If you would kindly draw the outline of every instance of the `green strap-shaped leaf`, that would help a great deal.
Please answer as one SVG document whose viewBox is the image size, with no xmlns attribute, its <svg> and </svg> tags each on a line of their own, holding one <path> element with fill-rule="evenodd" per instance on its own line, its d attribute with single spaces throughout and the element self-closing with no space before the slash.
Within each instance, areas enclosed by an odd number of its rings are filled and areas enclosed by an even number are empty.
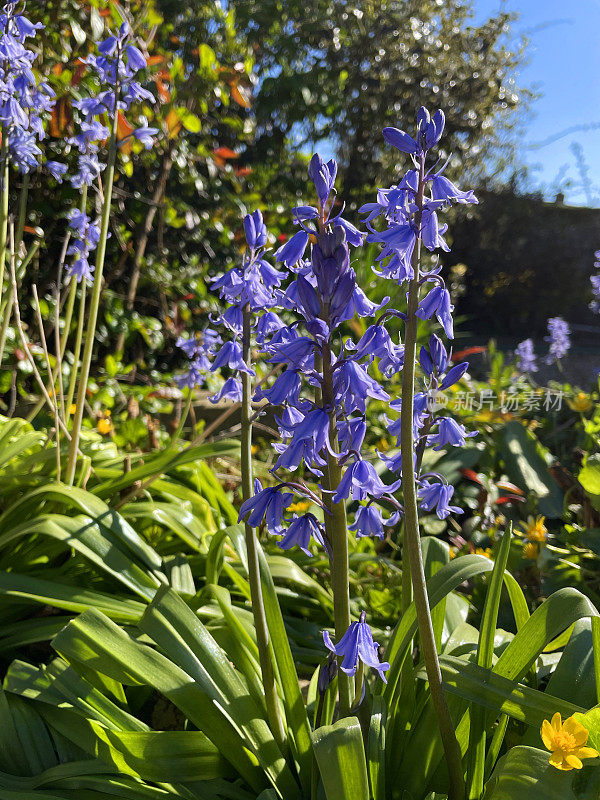
<svg viewBox="0 0 600 800">
<path fill-rule="evenodd" d="M 477 654 L 477 664 L 488 670 L 492 667 L 494 652 L 495 636 L 503 583 L 503 578 L 508 560 L 512 535 L 512 524 L 510 523 L 501 540 L 487 591 L 479 634 Z M 467 798 L 477 800 L 481 795 L 483 790 L 485 767 L 486 727 L 486 715 L 482 706 L 477 706 L 471 711 L 470 736 L 467 771 Z"/>
<path fill-rule="evenodd" d="M 520 681 L 549 642 L 579 619 L 599 616 L 598 612 L 589 599 L 576 589 L 570 588 L 563 588 L 552 595 L 539 606 L 527 622 L 523 625 L 498 659 L 494 667 L 494 672 L 515 681 Z"/>
<path fill-rule="evenodd" d="M 115 768 L 116 772 L 159 783 L 173 783 L 212 780 L 222 777 L 235 777 L 235 771 L 203 732 L 195 731 L 121 731 L 109 730 L 99 723 L 63 709 L 47 707 L 41 713 L 51 727 L 76 743 L 92 756 L 96 756 Z"/>
<path fill-rule="evenodd" d="M 369 729 L 367 754 L 369 778 L 373 800 L 385 800 L 385 786 L 386 776 L 385 772 L 386 722 L 386 712 L 382 697 L 374 696 Z"/>
<path fill-rule="evenodd" d="M 492 570 L 495 563 L 484 556 L 474 555 L 466 555 L 455 559 L 440 569 L 427 583 L 430 606 L 433 608 L 458 586 L 465 581 Z M 412 602 L 396 626 L 390 638 L 385 658 L 392 664 L 387 674 L 388 683 L 383 692 L 390 714 L 397 703 L 399 694 L 399 680 L 407 649 L 417 630 L 416 608 Z M 509 572 L 505 571 L 503 577 L 509 593 L 518 629 L 523 626 L 529 616 L 525 599 L 522 591 L 514 578 Z"/>
<path fill-rule="evenodd" d="M 52 501 L 90 517 L 102 528 L 109 530 L 113 538 L 133 554 L 139 561 L 150 569 L 160 570 L 162 566 L 162 559 L 147 542 L 143 540 L 121 515 L 110 508 L 101 500 L 89 492 L 82 489 L 57 483 L 45 485 L 29 492 L 12 505 L 0 518 L 0 531 L 3 538 L 11 528 L 20 525 L 22 520 L 39 512 L 37 510 L 43 502 Z"/>
<path fill-rule="evenodd" d="M 340 720 L 332 725 L 319 728 L 312 735 L 315 754 L 327 800 L 369 800 L 369 785 L 361 727 L 356 717 L 348 717 Z"/>
<path fill-rule="evenodd" d="M 100 612 L 90 609 L 67 625 L 53 640 L 54 649 L 75 665 L 81 663 L 126 685 L 149 685 L 164 695 L 185 714 L 198 729 L 203 731 L 218 749 L 256 792 L 267 788 L 266 777 L 256 758 L 248 749 L 238 729 L 223 711 L 189 674 L 160 653 L 148 646 L 135 641 Z"/>
<path fill-rule="evenodd" d="M 122 476 L 108 481 L 104 481 L 97 487 L 92 492 L 100 498 L 108 498 L 128 488 L 138 481 L 163 473 L 176 466 L 197 461 L 202 459 L 226 455 L 233 455 L 239 451 L 239 443 L 232 441 L 221 441 L 223 442 L 201 444 L 194 447 L 188 447 L 181 451 L 172 449 L 159 452 L 156 456 L 148 458 L 141 464 Z"/>
<path fill-rule="evenodd" d="M 498 675 L 491 670 L 452 656 L 441 656 L 440 661 L 444 682 L 447 689 L 472 703 L 476 703 L 485 708 L 504 713 L 511 717 L 539 729 L 544 719 L 550 719 L 556 711 L 560 711 L 563 718 L 584 711 L 581 707 L 549 694 L 523 685 Z M 426 674 L 422 670 L 421 677 L 426 678 Z"/>
<path fill-rule="evenodd" d="M 299 772 L 303 790 L 307 794 L 309 790 L 312 765 L 311 731 L 305 706 L 301 693 L 298 678 L 273 579 L 263 550 L 257 541 L 260 573 L 265 610 L 272 648 L 283 693 L 288 732 L 292 735 L 296 751 L 296 757 L 300 768 Z"/>
<path fill-rule="evenodd" d="M 4 572 L 0 571 L 0 596 L 23 598 L 33 600 L 42 604 L 72 612 L 80 613 L 91 607 L 96 607 L 116 622 L 129 623 L 139 620 L 145 608 L 145 604 L 129 598 L 121 597 L 46 580 L 30 576 Z"/>
<path fill-rule="evenodd" d="M 298 794 L 298 786 L 260 710 L 248 692 L 247 688 L 223 651 L 196 615 L 178 595 L 167 587 L 161 587 L 139 623 L 139 627 L 153 639 L 172 661 L 182 667 L 213 702 L 222 709 L 235 727 L 242 732 L 247 747 L 253 751 L 264 770 L 284 797 L 292 798 Z"/>
<path fill-rule="evenodd" d="M 506 755 L 500 759 L 486 787 L 484 800 L 541 800 L 577 800 L 572 790 L 573 772 L 561 772 L 549 764 L 549 753 L 535 748 L 518 746 L 510 749 Z"/>
</svg>

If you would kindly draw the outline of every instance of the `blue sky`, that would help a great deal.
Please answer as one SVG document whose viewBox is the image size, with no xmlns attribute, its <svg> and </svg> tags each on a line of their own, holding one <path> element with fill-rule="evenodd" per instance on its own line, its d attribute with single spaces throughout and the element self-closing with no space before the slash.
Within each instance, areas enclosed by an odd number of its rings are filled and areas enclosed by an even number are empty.
<svg viewBox="0 0 600 800">
<path fill-rule="evenodd" d="M 530 40 L 528 61 L 519 75 L 520 84 L 536 89 L 542 96 L 532 104 L 526 127 L 523 158 L 532 168 L 531 183 L 534 188 L 541 188 L 548 197 L 553 197 L 560 185 L 569 204 L 600 206 L 600 0 L 479 0 L 473 0 L 477 23 L 502 9 L 520 13 L 520 18 L 514 25 L 514 34 L 525 33 Z M 584 189 L 581 181 L 577 155 L 572 150 L 578 148 L 582 155 L 588 177 L 588 190 Z"/>
</svg>

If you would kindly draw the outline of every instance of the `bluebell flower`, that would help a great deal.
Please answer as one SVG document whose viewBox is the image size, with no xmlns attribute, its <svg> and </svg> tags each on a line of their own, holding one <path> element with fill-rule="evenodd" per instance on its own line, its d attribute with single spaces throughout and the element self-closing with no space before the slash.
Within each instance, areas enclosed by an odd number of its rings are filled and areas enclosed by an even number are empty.
<svg viewBox="0 0 600 800">
<path fill-rule="evenodd" d="M 438 427 L 438 432 L 432 435 L 428 439 L 428 444 L 434 444 L 433 450 L 439 450 L 446 445 L 462 447 L 466 444 L 466 439 L 477 435 L 477 431 L 468 433 L 463 425 L 457 422 L 453 418 L 447 417 L 442 417 L 436 420 Z"/>
<path fill-rule="evenodd" d="M 242 384 L 236 377 L 229 377 L 223 384 L 220 390 L 209 398 L 210 402 L 216 403 L 224 399 L 228 399 L 237 402 L 241 402 L 243 395 Z"/>
<path fill-rule="evenodd" d="M 265 246 L 267 242 L 267 229 L 265 224 L 264 224 L 261 211 L 257 209 L 253 212 L 244 218 L 244 225 L 246 240 L 250 249 L 254 250 Z"/>
<path fill-rule="evenodd" d="M 280 455 L 272 470 L 282 469 L 293 470 L 297 468 L 303 459 L 309 468 L 312 462 L 324 463 L 319 457 L 319 453 L 327 446 L 330 426 L 330 421 L 328 413 L 322 409 L 317 407 L 309 411 L 298 421 L 292 426 L 288 432 L 290 439 L 289 443 L 276 448 Z"/>
<path fill-rule="evenodd" d="M 341 453 L 345 454 L 351 451 L 360 452 L 363 444 L 367 429 L 366 422 L 363 416 L 359 416 L 350 418 L 346 417 L 337 423 L 338 434 Z"/>
<path fill-rule="evenodd" d="M 443 379 L 440 385 L 440 390 L 445 390 L 459 381 L 466 372 L 469 366 L 469 362 L 462 362 L 452 367 Z"/>
<path fill-rule="evenodd" d="M 295 369 L 303 371 L 308 369 L 314 359 L 314 350 L 315 346 L 314 341 L 309 337 L 301 336 L 297 335 L 288 341 L 276 341 L 276 337 L 273 338 L 267 349 L 269 353 L 273 353 L 268 363 L 284 363 Z"/>
<path fill-rule="evenodd" d="M 159 132 L 159 129 L 153 127 L 143 126 L 133 130 L 133 136 L 142 143 L 147 150 L 153 146 L 155 138 Z"/>
<path fill-rule="evenodd" d="M 431 483 L 427 480 L 421 480 L 418 491 L 418 496 L 420 500 L 420 507 L 425 511 L 430 512 L 435 511 L 439 519 L 444 519 L 451 513 L 459 514 L 464 512 L 460 507 L 449 505 L 454 492 L 454 487 L 441 481 L 439 482 Z"/>
<path fill-rule="evenodd" d="M 454 202 L 458 204 L 477 204 L 478 201 L 472 190 L 464 191 L 459 190 L 448 178 L 438 173 L 434 175 L 429 179 L 431 182 L 431 192 L 433 200 L 441 200 L 450 204 Z"/>
<path fill-rule="evenodd" d="M 590 275 L 590 280 L 592 287 L 592 293 L 594 298 L 590 304 L 590 308 L 596 313 L 600 313 L 600 274 Z"/>
<path fill-rule="evenodd" d="M 202 386 L 205 381 L 205 373 L 206 371 L 201 363 L 196 359 L 189 362 L 186 372 L 180 375 L 174 376 L 174 380 L 180 389 L 187 388 L 191 390 L 198 386 Z"/>
<path fill-rule="evenodd" d="M 378 643 L 373 641 L 372 633 L 369 626 L 365 621 L 366 614 L 362 612 L 359 622 L 353 622 L 338 643 L 334 645 L 327 631 L 323 631 L 323 639 L 326 647 L 338 657 L 344 657 L 341 666 L 342 671 L 351 676 L 355 675 L 360 660 L 365 666 L 375 668 L 383 681 L 387 683 L 384 673 L 390 668 L 389 662 L 380 662 L 378 656 Z"/>
<path fill-rule="evenodd" d="M 69 228 L 74 236 L 66 254 L 77 256 L 67 270 L 68 276 L 80 282 L 84 279 L 91 282 L 93 275 L 94 268 L 90 265 L 88 260 L 91 252 L 96 249 L 100 239 L 100 228 L 97 223 L 93 223 L 85 213 L 74 208 L 69 214 Z"/>
<path fill-rule="evenodd" d="M 49 173 L 60 183 L 61 183 L 67 171 L 67 165 L 56 161 L 48 160 L 46 163 L 46 167 Z"/>
<path fill-rule="evenodd" d="M 295 516 L 286 531 L 284 536 L 277 543 L 280 548 L 287 550 L 297 545 L 307 556 L 313 556 L 309 548 L 311 537 L 315 539 L 318 543 L 324 546 L 324 542 L 322 529 L 320 524 L 314 515 L 309 513 L 302 516 Z"/>
<path fill-rule="evenodd" d="M 441 137 L 445 126 L 445 116 L 443 111 L 439 109 L 431 116 L 426 108 L 422 106 L 417 113 L 417 122 L 419 135 L 421 143 L 421 147 L 423 151 L 428 150 L 437 144 Z"/>
<path fill-rule="evenodd" d="M 298 402 L 302 385 L 298 372 L 290 368 L 284 371 L 268 389 L 258 388 L 255 393 L 254 400 L 259 401 L 265 399 L 272 405 L 281 405 L 288 401 L 293 405 Z"/>
<path fill-rule="evenodd" d="M 366 356 L 370 364 L 376 357 L 379 361 L 379 368 L 388 378 L 402 368 L 404 357 L 404 347 L 393 343 L 387 329 L 382 325 L 376 324 L 368 327 L 363 335 L 356 345 L 347 342 L 347 348 L 356 351 L 354 357 L 359 360 Z"/>
<path fill-rule="evenodd" d="M 334 390 L 337 402 L 343 405 L 348 415 L 354 411 L 359 411 L 364 414 L 366 410 L 366 402 L 368 397 L 381 400 L 389 400 L 389 396 L 374 378 L 373 379 L 362 366 L 353 360 L 345 360 L 334 372 Z"/>
<path fill-rule="evenodd" d="M 388 486 L 384 484 L 371 463 L 361 459 L 356 461 L 346 469 L 338 487 L 332 498 L 334 503 L 338 503 L 350 497 L 354 500 L 364 500 L 368 497 L 379 498 L 387 494 L 393 494 L 401 485 L 401 480 L 397 481 Z"/>
<path fill-rule="evenodd" d="M 409 134 L 399 129 L 392 127 L 385 127 L 383 130 L 384 139 L 390 144 L 398 149 L 402 152 L 409 154 L 416 154 L 418 149 L 417 143 Z"/>
<path fill-rule="evenodd" d="M 267 311 L 261 315 L 256 326 L 256 342 L 260 345 L 265 345 L 270 336 L 277 331 L 285 327 L 284 323 L 278 315 L 278 314 L 273 311 Z"/>
<path fill-rule="evenodd" d="M 369 505 L 360 505 L 355 514 L 354 522 L 348 526 L 349 530 L 356 531 L 356 538 L 372 537 L 384 539 L 384 526 L 392 526 L 396 524 L 400 517 L 399 512 L 394 512 L 388 519 L 384 519 L 381 510 L 376 506 L 371 504 Z"/>
<path fill-rule="evenodd" d="M 538 368 L 532 339 L 526 339 L 518 344 L 517 348 L 515 350 L 515 355 L 517 358 L 517 368 L 522 372 L 537 372 Z"/>
<path fill-rule="evenodd" d="M 282 263 L 287 267 L 293 267 L 303 256 L 309 241 L 309 236 L 306 231 L 302 230 L 295 234 L 283 245 L 275 252 L 275 260 Z"/>
<path fill-rule="evenodd" d="M 567 353 L 570 348 L 570 328 L 568 323 L 559 317 L 549 319 L 547 324 L 549 336 L 545 337 L 545 341 L 549 342 L 549 352 L 546 358 L 546 363 L 551 364 L 561 359 Z"/>
<path fill-rule="evenodd" d="M 225 366 L 237 371 L 244 372 L 253 376 L 257 373 L 245 363 L 242 357 L 242 349 L 240 344 L 235 341 L 227 341 L 216 354 L 210 370 L 215 371 Z"/>
<path fill-rule="evenodd" d="M 239 514 L 238 523 L 244 520 L 252 527 L 258 527 L 265 517 L 267 528 L 272 535 L 283 535 L 284 531 L 282 523 L 284 512 L 291 504 L 294 496 L 291 492 L 280 491 L 280 486 L 270 487 L 263 489 L 260 481 L 255 478 L 254 487 L 254 496 L 242 503 Z"/>
<path fill-rule="evenodd" d="M 337 171 L 337 164 L 335 160 L 331 158 L 326 164 L 316 152 L 312 157 L 309 166 L 308 173 L 315 186 L 320 203 L 324 206 L 327 202 L 333 188 Z"/>
<path fill-rule="evenodd" d="M 442 326 L 446 334 L 450 339 L 454 338 L 452 314 L 454 307 L 451 302 L 448 290 L 442 286 L 436 285 L 419 304 L 416 314 L 420 319 L 427 320 L 435 315 Z"/>
</svg>

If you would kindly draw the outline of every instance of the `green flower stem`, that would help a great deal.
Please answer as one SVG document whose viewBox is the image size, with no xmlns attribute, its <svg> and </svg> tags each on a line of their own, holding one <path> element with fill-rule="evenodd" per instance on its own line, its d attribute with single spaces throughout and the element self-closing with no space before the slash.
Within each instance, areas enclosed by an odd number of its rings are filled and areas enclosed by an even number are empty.
<svg viewBox="0 0 600 800">
<path fill-rule="evenodd" d="M 409 285 L 407 318 L 405 332 L 405 349 L 402 388 L 401 437 L 402 483 L 405 510 L 404 531 L 404 550 L 408 553 L 421 646 L 430 688 L 433 705 L 437 717 L 448 770 L 450 783 L 449 800 L 464 800 L 465 788 L 461 755 L 445 693 L 436 647 L 427 591 L 421 548 L 417 504 L 414 456 L 414 433 L 413 429 L 414 385 L 418 319 L 416 315 L 419 301 L 419 276 L 421 239 L 419 235 L 412 258 L 414 276 Z M 421 222 L 425 176 L 425 160 L 421 157 L 418 186 L 416 224 L 420 228 Z"/>
<path fill-rule="evenodd" d="M 19 202 L 19 213 L 15 235 L 15 254 L 18 259 L 20 249 L 23 239 L 25 225 L 30 179 L 30 174 L 26 172 L 23 176 Z"/>
<path fill-rule="evenodd" d="M 349 570 L 347 522 L 345 502 L 332 503 L 332 497 L 340 482 L 342 475 L 342 470 L 337 459 L 332 453 L 339 452 L 333 380 L 332 352 L 329 343 L 324 343 L 322 356 L 323 372 L 322 407 L 330 410 L 330 423 L 329 438 L 331 451 L 327 455 L 327 465 L 324 471 L 323 481 L 325 512 L 325 529 L 332 549 L 331 574 L 334 602 L 334 618 L 336 641 L 340 641 L 350 625 Z M 339 669 L 338 674 L 339 700 L 339 716 L 344 717 L 350 714 L 352 699 L 352 691 L 351 678 Z M 343 658 L 337 659 L 340 666 Z M 327 308 L 325 316 L 329 316 Z"/>
<path fill-rule="evenodd" d="M 74 399 L 78 370 L 78 366 L 81 350 L 85 317 L 85 312 L 87 289 L 86 281 L 82 281 L 79 308 L 78 320 L 75 343 L 73 349 L 73 364 L 70 379 L 66 405 L 67 415 Z"/>
<path fill-rule="evenodd" d="M 0 305 L 0 316 L 2 319 L 2 324 L 0 328 L 0 365 L 2 362 L 9 324 L 13 315 L 14 297 L 10 285 L 7 288 L 6 297 Z M 39 250 L 40 240 L 38 239 L 33 243 L 28 252 L 19 266 L 17 277 L 18 281 L 22 276 L 29 263 Z M 43 397 L 40 401 L 40 407 L 44 405 Z"/>
<path fill-rule="evenodd" d="M 172 441 L 175 442 L 179 439 L 183 432 L 185 424 L 187 420 L 191 407 L 193 396 L 193 390 L 190 388 L 187 395 L 185 405 L 183 409 L 176 429 L 172 437 Z"/>
<path fill-rule="evenodd" d="M 104 202 L 102 211 L 100 240 L 98 244 L 92 293 L 87 321 L 86 336 L 79 380 L 79 385 L 65 480 L 69 485 L 73 484 L 76 469 L 79 441 L 85 405 L 86 393 L 94 345 L 97 320 L 102 287 L 103 273 L 110 219 L 112 195 L 115 174 L 116 152 L 117 126 L 118 115 L 115 111 L 112 125 L 104 190 Z"/>
<path fill-rule="evenodd" d="M 251 598 L 260 664 L 268 718 L 272 733 L 283 753 L 287 753 L 286 734 L 280 709 L 270 645 L 270 638 L 264 605 L 258 557 L 256 532 L 249 524 L 245 522 L 245 535 L 248 563 L 248 569 Z M 252 431 L 251 376 L 244 372 L 241 376 L 242 385 L 241 426 L 241 450 L 242 496 L 243 502 L 253 496 L 252 444 Z M 248 304 L 243 308 L 242 359 L 250 367 L 251 359 L 251 314 Z"/>
<path fill-rule="evenodd" d="M 9 170 L 8 147 L 8 137 L 5 129 L 3 126 L 1 130 L 2 142 L 0 148 L 0 161 L 1 179 L 0 196 L 0 299 L 2 296 L 4 285 L 4 278 L 7 249 L 8 219 L 9 213 Z M 10 286 L 7 292 L 10 293 Z"/>
</svg>

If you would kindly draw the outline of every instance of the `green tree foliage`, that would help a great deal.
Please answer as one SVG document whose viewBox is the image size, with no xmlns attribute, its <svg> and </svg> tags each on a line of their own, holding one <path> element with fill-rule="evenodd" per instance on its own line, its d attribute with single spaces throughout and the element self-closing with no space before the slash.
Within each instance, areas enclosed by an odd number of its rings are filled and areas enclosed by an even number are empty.
<svg viewBox="0 0 600 800">
<path fill-rule="evenodd" d="M 402 121 L 413 116 L 420 105 L 445 109 L 448 150 L 462 167 L 479 174 L 505 149 L 507 132 L 513 124 L 515 109 L 525 96 L 515 87 L 514 72 L 521 58 L 521 50 L 514 51 L 506 42 L 511 16 L 503 13 L 479 25 L 472 24 L 470 4 L 455 0 L 315 0 L 306 14 L 306 3 L 293 0 L 238 0 L 235 4 L 238 25 L 254 48 L 259 84 L 255 106 L 257 126 L 256 152 L 263 158 L 279 158 L 289 139 L 299 144 L 324 140 L 334 145 L 344 169 L 344 195 L 373 184 L 389 171 L 392 154 L 385 157 L 380 146 L 383 125 L 402 126 Z"/>
<path fill-rule="evenodd" d="M 471 22 L 471 3 L 404 0 L 314 0 L 307 15 L 306 5 L 295 0 L 240 0 L 225 5 L 211 0 L 133 0 L 123 5 L 105 0 L 51 0 L 44 4 L 30 4 L 29 15 L 47 25 L 37 66 L 50 79 L 59 97 L 46 147 L 70 160 L 75 157 L 60 143 L 76 130 L 77 116 L 71 101 L 86 94 L 91 77 L 79 62 L 118 20 L 122 9 L 131 16 L 149 64 L 147 82 L 158 102 L 133 111 L 163 131 L 154 150 L 147 152 L 136 141 L 122 149 L 115 188 L 115 204 L 98 335 L 106 352 L 124 349 L 124 361 L 163 371 L 174 364 L 173 341 L 182 330 L 207 313 L 205 277 L 226 265 L 241 238 L 240 218 L 250 208 L 272 209 L 268 227 L 278 235 L 281 211 L 300 190 L 305 180 L 305 152 L 317 141 L 325 151 L 336 149 L 344 179 L 344 193 L 359 205 L 390 166 L 379 147 L 383 125 L 400 125 L 422 103 L 445 108 L 449 133 L 448 154 L 478 175 L 495 170 L 499 159 L 510 156 L 510 134 L 523 93 L 515 88 L 513 75 L 521 56 L 506 44 L 510 17 L 504 14 L 475 27 Z M 31 176 L 28 225 L 45 230 L 39 261 L 24 278 L 24 297 L 32 281 L 50 301 L 65 230 L 64 213 L 78 200 L 68 183 L 58 187 L 41 172 Z M 132 121 L 122 117 L 119 135 L 126 136 Z M 17 209 L 20 180 L 15 179 L 12 205 Z"/>
</svg>

